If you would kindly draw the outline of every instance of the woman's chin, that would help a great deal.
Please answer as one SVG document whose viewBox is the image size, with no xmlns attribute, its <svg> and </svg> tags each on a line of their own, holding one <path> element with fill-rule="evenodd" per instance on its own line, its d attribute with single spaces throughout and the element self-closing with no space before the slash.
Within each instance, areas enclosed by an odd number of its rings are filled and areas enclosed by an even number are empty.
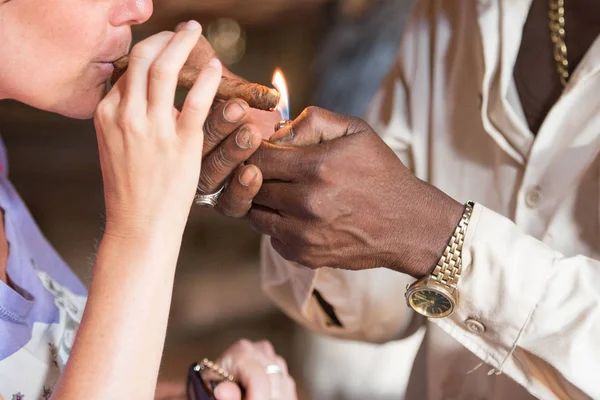
<svg viewBox="0 0 600 400">
<path fill-rule="evenodd" d="M 106 94 L 106 88 L 102 86 L 81 94 L 80 96 L 75 96 L 62 104 L 55 104 L 52 110 L 48 110 L 74 119 L 88 119 L 92 118 L 98 105 Z"/>
</svg>

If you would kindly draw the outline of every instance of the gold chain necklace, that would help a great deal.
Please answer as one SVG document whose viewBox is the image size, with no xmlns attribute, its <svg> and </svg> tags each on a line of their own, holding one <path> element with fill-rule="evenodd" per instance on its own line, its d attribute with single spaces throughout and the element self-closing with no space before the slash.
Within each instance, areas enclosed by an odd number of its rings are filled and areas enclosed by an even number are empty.
<svg viewBox="0 0 600 400">
<path fill-rule="evenodd" d="M 569 64 L 567 56 L 567 48 L 565 40 L 565 33 L 564 0 L 549 0 L 549 10 L 548 14 L 549 18 L 549 25 L 552 41 L 554 45 L 554 59 L 556 63 L 559 77 L 563 87 L 567 86 L 569 78 L 569 72 L 568 70 Z"/>
</svg>

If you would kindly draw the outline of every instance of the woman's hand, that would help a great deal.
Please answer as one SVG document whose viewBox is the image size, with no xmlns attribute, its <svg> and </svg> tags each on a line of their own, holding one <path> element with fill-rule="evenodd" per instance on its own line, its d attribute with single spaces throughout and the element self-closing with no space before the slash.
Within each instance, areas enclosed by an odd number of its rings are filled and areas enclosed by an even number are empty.
<svg viewBox="0 0 600 400">
<path fill-rule="evenodd" d="M 202 127 L 209 111 L 221 76 L 221 66 L 217 60 L 203 70 L 191 91 L 180 114 L 173 106 L 178 73 L 201 34 L 200 24 L 192 22 L 178 33 L 160 33 L 136 45 L 132 52 L 130 67 L 99 106 L 95 119 L 104 184 L 107 214 L 106 232 L 98 249 L 88 300 L 69 360 L 52 398 L 64 400 L 78 399 L 153 398 L 165 339 L 175 271 L 183 232 L 200 173 L 203 142 Z"/>
<path fill-rule="evenodd" d="M 245 400 L 296 400 L 297 396 L 295 383 L 288 373 L 287 365 L 284 359 L 276 354 L 272 345 L 267 341 L 253 342 L 243 339 L 230 346 L 217 360 L 217 364 L 233 376 L 236 380 L 245 390 Z M 155 395 L 155 400 L 187 400 L 186 387 L 182 380 L 181 382 L 173 382 L 163 381 L 158 384 Z M 216 400 L 242 400 L 242 394 L 238 385 L 228 381 L 223 381 L 215 387 L 214 396 Z M 207 386 L 211 388 L 211 380 L 223 380 L 219 375 L 206 372 L 201 374 Z"/>
<path fill-rule="evenodd" d="M 197 22 L 191 21 L 176 33 L 164 32 L 151 37 L 139 43 L 132 49 L 128 71 L 117 83 L 99 106 L 95 116 L 95 120 L 104 185 L 107 219 L 106 233 L 119 236 L 129 236 L 148 231 L 149 226 L 160 225 L 183 230 L 193 199 L 200 174 L 203 143 L 203 125 L 208 114 L 221 77 L 221 65 L 215 58 L 205 67 L 188 95 L 181 112 L 175 110 L 174 101 L 178 73 L 201 36 L 201 27 Z"/>
<path fill-rule="evenodd" d="M 267 341 L 253 342 L 246 340 L 240 340 L 225 351 L 223 355 L 217 360 L 217 364 L 230 373 L 245 389 L 245 399 L 250 400 L 297 400 L 295 380 L 289 375 L 287 365 L 284 359 L 276 354 L 271 343 Z M 239 400 L 243 398 L 238 386 L 230 382 L 223 382 L 216 387 L 214 393 L 216 400 Z"/>
</svg>

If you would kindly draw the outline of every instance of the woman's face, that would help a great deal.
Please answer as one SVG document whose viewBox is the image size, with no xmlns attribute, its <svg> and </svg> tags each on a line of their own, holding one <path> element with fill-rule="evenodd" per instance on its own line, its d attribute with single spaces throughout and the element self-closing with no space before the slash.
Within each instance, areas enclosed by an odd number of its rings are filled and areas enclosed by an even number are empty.
<svg viewBox="0 0 600 400">
<path fill-rule="evenodd" d="M 131 25 L 145 22 L 152 13 L 152 0 L 0 0 L 0 98 L 12 98 L 38 108 L 77 118 L 88 118 L 92 116 L 98 103 L 105 94 L 107 82 L 113 71 L 112 62 L 128 52 L 131 40 Z"/>
</svg>

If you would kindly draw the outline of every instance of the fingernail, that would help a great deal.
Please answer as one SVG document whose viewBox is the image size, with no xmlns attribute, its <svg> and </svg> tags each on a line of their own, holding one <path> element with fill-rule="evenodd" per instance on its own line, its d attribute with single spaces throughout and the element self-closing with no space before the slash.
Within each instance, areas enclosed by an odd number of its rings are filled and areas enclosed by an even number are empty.
<svg viewBox="0 0 600 400">
<path fill-rule="evenodd" d="M 239 176 L 239 181 L 241 185 L 246 186 L 246 187 L 250 185 L 257 175 L 255 168 L 251 167 L 246 167 L 241 173 Z"/>
<path fill-rule="evenodd" d="M 236 143 L 240 148 L 244 149 L 248 149 L 252 148 L 253 136 L 253 134 L 251 130 L 244 126 L 242 126 L 236 135 L 235 139 Z"/>
<path fill-rule="evenodd" d="M 236 100 L 231 102 L 226 105 L 223 112 L 223 116 L 226 121 L 231 123 L 235 123 L 241 121 L 245 116 L 248 108 L 248 104 L 243 101 Z"/>
<path fill-rule="evenodd" d="M 215 68 L 215 69 L 219 67 L 221 63 L 217 58 L 213 58 L 209 61 L 208 66 L 210 68 Z"/>
<path fill-rule="evenodd" d="M 184 27 L 185 30 L 195 31 L 201 28 L 201 26 L 198 22 L 194 20 L 191 20 L 187 22 Z"/>
</svg>

